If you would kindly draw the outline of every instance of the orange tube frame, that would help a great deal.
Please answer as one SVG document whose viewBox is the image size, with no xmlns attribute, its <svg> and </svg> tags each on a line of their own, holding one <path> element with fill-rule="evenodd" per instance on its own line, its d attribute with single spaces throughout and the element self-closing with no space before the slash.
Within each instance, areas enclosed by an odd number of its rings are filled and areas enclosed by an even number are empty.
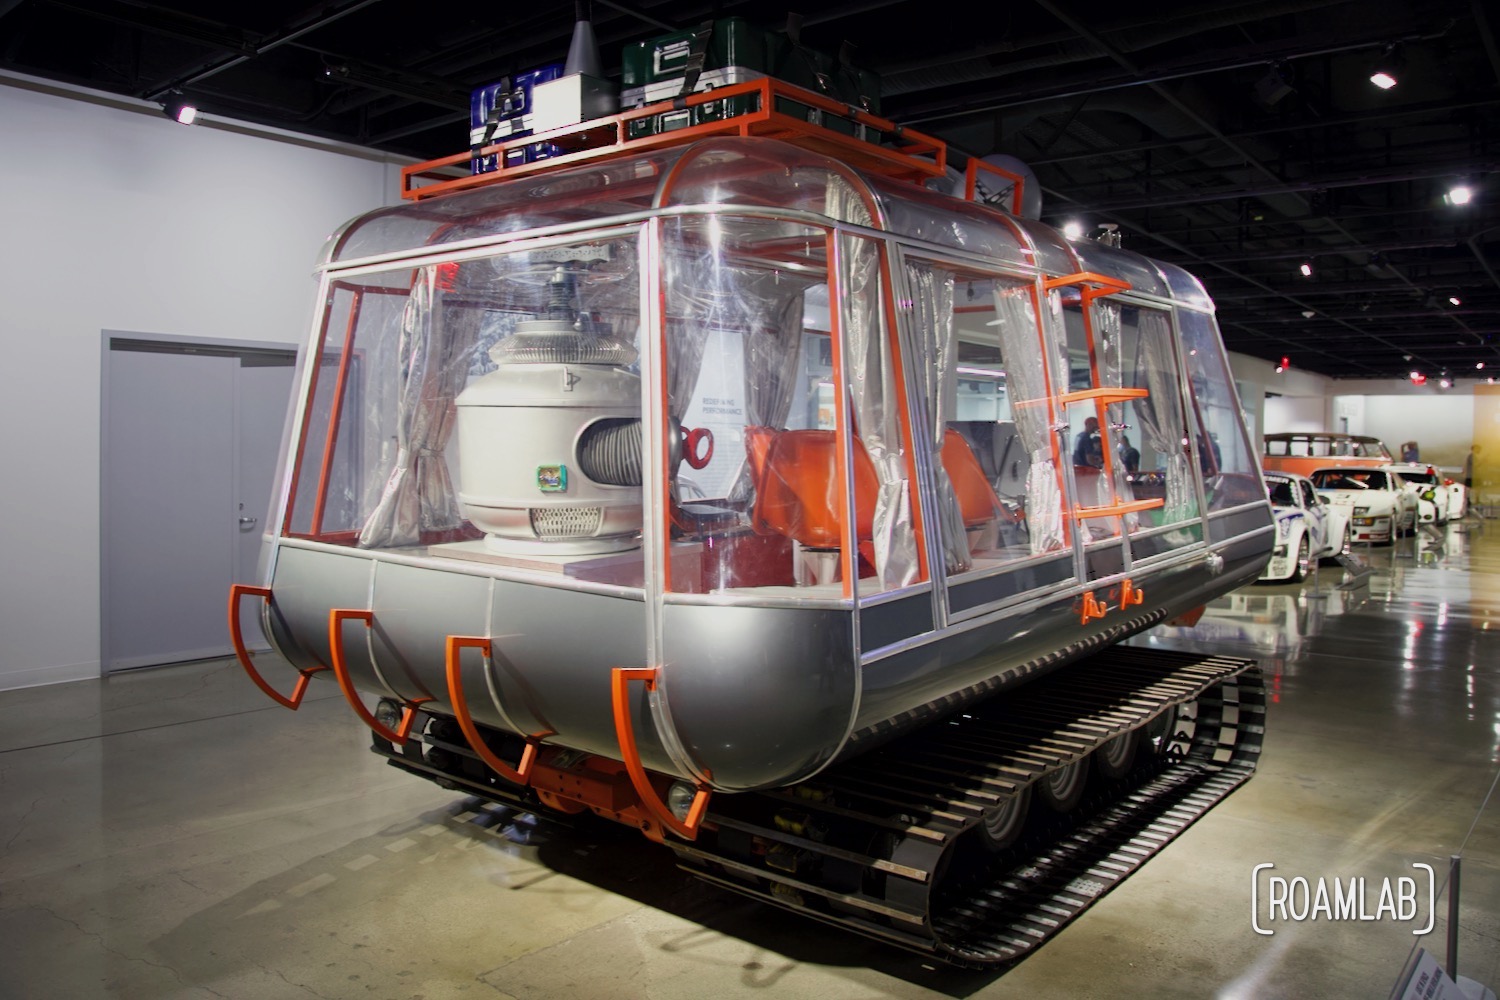
<svg viewBox="0 0 1500 1000">
<path fill-rule="evenodd" d="M 629 704 L 629 683 L 634 680 L 643 681 L 648 692 L 656 688 L 658 668 L 613 668 L 611 679 L 612 706 L 617 737 L 627 771 L 641 804 L 662 826 L 686 840 L 696 840 L 712 790 L 699 784 L 685 820 L 678 820 L 659 796 L 641 762 L 635 739 Z"/>
<path fill-rule="evenodd" d="M 329 643 L 333 670 L 346 699 L 359 718 L 379 736 L 398 746 L 402 746 L 407 742 L 415 716 L 415 709 L 421 704 L 434 699 L 422 698 L 405 702 L 402 719 L 397 730 L 392 731 L 377 720 L 364 705 L 351 680 L 344 655 L 342 634 L 344 622 L 349 619 L 363 620 L 367 628 L 373 627 L 373 611 L 361 609 L 331 609 L 329 616 Z"/>
<path fill-rule="evenodd" d="M 300 705 L 305 695 L 311 675 L 330 668 L 323 666 L 299 670 L 299 679 L 290 696 L 284 696 L 271 687 L 254 667 L 243 639 L 239 611 L 240 599 L 247 594 L 259 596 L 269 605 L 272 591 L 268 588 L 233 583 L 229 591 L 228 606 L 229 627 L 233 646 L 237 659 L 252 681 L 270 698 L 294 712 Z"/>
<path fill-rule="evenodd" d="M 448 635 L 446 642 L 446 675 L 451 705 L 456 719 L 471 749 L 489 768 L 506 781 L 523 786 L 529 785 L 531 773 L 537 758 L 537 744 L 540 737 L 529 737 L 517 767 L 513 769 L 491 751 L 475 725 L 468 707 L 461 676 L 461 650 L 466 647 L 480 649 L 486 657 L 491 656 L 491 639 L 483 637 Z"/>
</svg>

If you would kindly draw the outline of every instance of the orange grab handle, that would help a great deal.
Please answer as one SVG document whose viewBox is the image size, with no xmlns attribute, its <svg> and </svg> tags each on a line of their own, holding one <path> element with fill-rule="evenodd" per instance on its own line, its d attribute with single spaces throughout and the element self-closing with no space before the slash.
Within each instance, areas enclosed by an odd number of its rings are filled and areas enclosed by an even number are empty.
<svg viewBox="0 0 1500 1000">
<path fill-rule="evenodd" d="M 1106 617 L 1107 607 L 1099 602 L 1093 592 L 1084 592 L 1082 599 L 1082 607 L 1080 619 L 1080 624 L 1086 624 L 1090 619 Z"/>
<path fill-rule="evenodd" d="M 363 621 L 368 629 L 373 623 L 373 611 L 359 609 L 331 609 L 329 619 L 329 638 L 333 671 L 348 702 L 360 719 L 379 736 L 398 746 L 404 745 L 409 737 L 417 706 L 433 699 L 424 698 L 406 702 L 398 729 L 394 732 L 382 724 L 369 712 L 352 683 L 343 651 L 343 623 L 350 618 Z"/>
<path fill-rule="evenodd" d="M 1073 516 L 1077 519 L 1096 518 L 1126 514 L 1164 507 L 1164 500 L 1160 498 L 1129 501 L 1111 505 L 1092 507 L 1074 507 Z"/>
<path fill-rule="evenodd" d="M 1133 581 L 1128 578 L 1122 581 L 1120 595 L 1120 608 L 1124 609 L 1132 605 L 1138 605 L 1144 603 L 1144 592 L 1134 586 Z"/>
<path fill-rule="evenodd" d="M 685 821 L 678 820 L 658 795 L 641 763 L 635 740 L 629 708 L 629 683 L 633 680 L 643 680 L 648 691 L 655 689 L 657 668 L 615 668 L 612 672 L 611 684 L 612 704 L 616 731 L 624 764 L 641 803 L 664 827 L 686 840 L 695 840 L 705 813 L 711 790 L 699 784 Z"/>
<path fill-rule="evenodd" d="M 491 654 L 491 642 L 489 638 L 448 635 L 446 643 L 446 672 L 449 695 L 455 717 L 470 747 L 481 760 L 503 779 L 522 786 L 529 785 L 531 772 L 537 757 L 537 737 L 528 738 L 519 763 L 514 769 L 501 760 L 491 751 L 478 731 L 468 708 L 461 677 L 461 650 L 466 647 L 479 648 L 486 657 Z"/>
<path fill-rule="evenodd" d="M 714 438 L 712 432 L 709 428 L 696 428 L 687 432 L 684 444 L 684 458 L 688 465 L 697 471 L 706 467 L 712 459 L 714 450 Z M 700 453 L 700 444 L 705 442 L 708 447 Z"/>
<path fill-rule="evenodd" d="M 271 687 L 254 667 L 244 643 L 240 621 L 239 606 L 241 598 L 248 594 L 258 596 L 269 603 L 272 591 L 268 588 L 237 584 L 233 584 L 229 590 L 228 609 L 229 627 L 233 646 L 237 659 L 252 681 L 270 698 L 289 709 L 296 710 L 300 705 L 305 695 L 311 675 L 326 670 L 327 666 L 319 666 L 308 669 L 299 669 L 299 678 L 290 696 L 284 696 Z"/>
</svg>

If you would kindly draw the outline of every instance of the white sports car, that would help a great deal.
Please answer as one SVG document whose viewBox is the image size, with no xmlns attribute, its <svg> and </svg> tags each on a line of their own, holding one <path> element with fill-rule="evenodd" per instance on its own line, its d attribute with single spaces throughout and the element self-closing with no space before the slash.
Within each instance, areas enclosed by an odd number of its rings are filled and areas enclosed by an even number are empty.
<svg viewBox="0 0 1500 1000">
<path fill-rule="evenodd" d="M 1316 494 L 1313 482 L 1304 476 L 1287 473 L 1268 473 L 1264 476 L 1276 523 L 1276 544 L 1271 558 L 1259 578 L 1263 581 L 1276 580 L 1300 581 L 1309 573 L 1314 561 L 1348 552 L 1353 537 L 1347 508 L 1332 505 Z"/>
<path fill-rule="evenodd" d="M 1310 477 L 1319 495 L 1327 499 L 1333 507 L 1345 509 L 1349 517 L 1354 541 L 1391 544 L 1396 538 L 1415 531 L 1418 515 L 1416 494 L 1408 490 L 1400 473 L 1391 468 L 1330 467 L 1317 470 Z"/>
<path fill-rule="evenodd" d="M 1418 516 L 1420 524 L 1430 523 L 1441 526 L 1451 519 L 1462 517 L 1466 506 L 1463 485 L 1447 479 L 1438 473 L 1434 467 L 1420 463 L 1398 463 L 1389 467 L 1398 472 L 1406 483 L 1408 489 L 1419 497 Z"/>
</svg>

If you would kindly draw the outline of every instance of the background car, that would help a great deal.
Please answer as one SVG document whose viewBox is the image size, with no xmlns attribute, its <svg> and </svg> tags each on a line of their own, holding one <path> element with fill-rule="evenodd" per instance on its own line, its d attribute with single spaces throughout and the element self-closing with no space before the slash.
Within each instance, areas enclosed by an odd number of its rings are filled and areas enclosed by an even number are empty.
<svg viewBox="0 0 1500 1000">
<path fill-rule="evenodd" d="M 1396 538 L 1413 531 L 1417 523 L 1418 496 L 1406 489 L 1402 476 L 1391 467 L 1371 468 L 1334 466 L 1316 470 L 1310 477 L 1318 494 L 1328 500 L 1333 507 L 1347 510 L 1354 541 L 1389 544 Z"/>
<path fill-rule="evenodd" d="M 1316 494 L 1312 480 L 1300 475 L 1268 472 L 1264 477 L 1276 522 L 1277 539 L 1272 556 L 1259 578 L 1263 581 L 1278 580 L 1300 581 L 1307 575 L 1315 561 L 1347 552 L 1353 538 L 1348 508 L 1333 505 Z"/>
<path fill-rule="evenodd" d="M 1406 488 L 1418 497 L 1418 519 L 1420 523 L 1429 523 L 1439 526 L 1445 525 L 1452 516 L 1453 500 L 1453 486 L 1463 489 L 1460 483 L 1450 486 L 1434 467 L 1423 463 L 1394 463 L 1387 467 L 1398 472 L 1406 484 Z"/>
</svg>

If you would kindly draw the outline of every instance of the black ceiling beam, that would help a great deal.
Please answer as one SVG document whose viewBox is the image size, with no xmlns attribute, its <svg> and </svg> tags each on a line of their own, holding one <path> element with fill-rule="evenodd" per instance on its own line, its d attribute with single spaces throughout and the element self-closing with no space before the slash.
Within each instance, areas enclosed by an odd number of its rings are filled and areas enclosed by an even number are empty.
<svg viewBox="0 0 1500 1000">
<path fill-rule="evenodd" d="M 1333 129 L 1378 123 L 1386 124 L 1405 118 L 1441 115 L 1458 111 L 1493 107 L 1500 104 L 1500 95 L 1469 100 L 1427 102 L 1376 111 L 1300 120 L 1226 132 L 1231 139 L 1240 140 L 1292 133 Z M 1083 160 L 1097 160 L 1114 157 L 1123 158 L 1166 149 L 1178 149 L 1185 145 L 1207 144 L 1215 141 L 1211 134 L 1205 134 L 1079 151 L 1038 158 L 1027 158 L 1028 165 L 1034 167 Z"/>
<path fill-rule="evenodd" d="M 1255 187 L 1230 186 L 1209 190 L 1182 190 L 1147 198 L 1140 197 L 1092 203 L 1092 207 L 1098 212 L 1113 212 L 1230 201 L 1246 198 L 1263 198 L 1339 188 L 1361 187 L 1478 173 L 1493 173 L 1500 169 L 1500 157 L 1487 157 L 1458 163 L 1448 160 L 1440 164 L 1394 166 L 1382 171 L 1367 171 L 1357 175 L 1326 175 L 1306 180 L 1284 181 Z M 1322 217 L 1310 215 L 1311 220 Z"/>
<path fill-rule="evenodd" d="M 203 60 L 165 83 L 145 90 L 138 95 L 147 100 L 157 100 L 170 93 L 202 81 L 235 66 L 272 51 L 380 1 L 378 0 L 347 0 L 342 4 L 317 8 L 316 13 L 306 14 L 280 30 L 260 38 L 250 44 L 246 50 Z"/>
</svg>

